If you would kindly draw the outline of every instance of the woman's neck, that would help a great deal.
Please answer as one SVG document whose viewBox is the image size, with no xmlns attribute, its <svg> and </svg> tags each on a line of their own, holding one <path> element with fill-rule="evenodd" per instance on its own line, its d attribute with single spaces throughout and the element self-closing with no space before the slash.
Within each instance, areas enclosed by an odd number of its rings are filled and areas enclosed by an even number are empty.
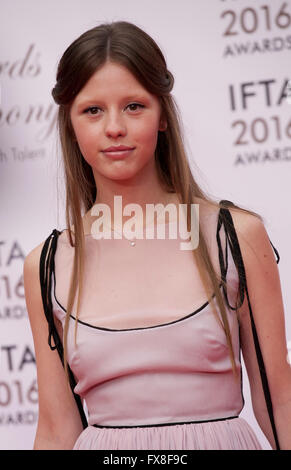
<svg viewBox="0 0 291 470">
<path fill-rule="evenodd" d="M 150 195 L 145 199 L 137 198 L 135 199 L 127 197 L 125 202 L 122 195 L 115 195 L 114 198 L 99 199 L 97 198 L 91 209 L 83 216 L 84 234 L 91 233 L 91 227 L 96 218 L 102 217 L 105 225 L 110 227 L 110 220 L 111 222 L 111 228 L 114 229 L 116 223 L 119 228 L 125 222 L 135 216 L 139 227 L 146 228 L 148 220 L 152 220 L 152 214 L 155 213 L 160 218 L 164 215 L 164 222 L 167 223 L 173 220 L 178 220 L 180 199 L 176 193 L 163 192 L 157 197 Z M 124 213 L 128 204 L 135 204 L 129 208 L 126 216 Z M 170 213 L 165 210 L 168 204 L 171 204 L 170 209 Z M 153 220 L 148 225 L 156 224 Z M 152 210 L 151 212 L 148 204 L 152 205 Z"/>
</svg>

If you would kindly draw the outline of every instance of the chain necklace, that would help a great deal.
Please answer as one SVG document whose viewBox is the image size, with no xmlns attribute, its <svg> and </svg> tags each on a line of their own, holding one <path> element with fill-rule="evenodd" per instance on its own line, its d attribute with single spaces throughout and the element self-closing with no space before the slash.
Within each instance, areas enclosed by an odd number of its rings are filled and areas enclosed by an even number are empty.
<svg viewBox="0 0 291 470">
<path fill-rule="evenodd" d="M 131 246 L 135 246 L 136 244 L 135 240 L 137 239 L 134 236 L 134 240 L 130 240 L 126 237 L 125 237 L 130 243 Z M 111 229 L 110 228 L 111 232 L 118 233 L 122 238 L 122 234 L 120 232 L 113 229 Z M 109 227 L 105 224 L 102 222 L 104 226 L 108 228 L 109 229 Z"/>
</svg>

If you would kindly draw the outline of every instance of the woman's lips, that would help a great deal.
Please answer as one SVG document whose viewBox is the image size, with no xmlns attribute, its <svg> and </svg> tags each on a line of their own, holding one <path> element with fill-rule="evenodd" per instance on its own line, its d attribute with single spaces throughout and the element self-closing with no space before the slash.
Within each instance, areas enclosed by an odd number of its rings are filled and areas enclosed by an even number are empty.
<svg viewBox="0 0 291 470">
<path fill-rule="evenodd" d="M 117 151 L 103 151 L 104 154 L 108 157 L 114 159 L 118 159 L 127 157 L 134 149 L 134 148 L 125 150 Z"/>
</svg>

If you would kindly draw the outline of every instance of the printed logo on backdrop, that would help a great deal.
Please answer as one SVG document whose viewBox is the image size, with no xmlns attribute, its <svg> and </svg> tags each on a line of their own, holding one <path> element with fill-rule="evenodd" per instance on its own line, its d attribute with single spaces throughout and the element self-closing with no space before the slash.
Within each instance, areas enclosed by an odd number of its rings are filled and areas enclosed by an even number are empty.
<svg viewBox="0 0 291 470">
<path fill-rule="evenodd" d="M 228 85 L 227 96 L 231 113 L 237 116 L 230 122 L 231 134 L 233 136 L 232 145 L 234 149 L 233 166 L 240 167 L 248 165 L 259 165 L 287 163 L 291 161 L 291 123 L 290 108 L 286 105 L 290 104 L 290 78 L 283 72 L 284 68 L 276 67 L 276 63 L 283 59 L 282 55 L 290 54 L 291 44 L 291 2 L 281 1 L 273 2 L 259 1 L 255 2 L 243 0 L 220 0 L 221 6 L 220 20 L 222 25 L 223 48 L 221 57 L 227 62 L 231 61 L 235 65 L 233 76 L 237 77 L 237 70 L 241 69 L 244 79 L 232 82 Z M 269 68 L 270 60 L 274 60 L 274 72 L 262 77 L 262 71 Z M 248 59 L 250 73 L 246 73 L 248 65 Z"/>
<path fill-rule="evenodd" d="M 24 326 L 22 320 L 27 320 L 27 314 L 25 303 L 22 268 L 25 255 L 21 247 L 17 241 L 10 243 L 3 240 L 0 243 L 0 267 L 1 271 L 0 282 L 0 327 L 1 331 L 0 352 L 0 427 L 5 426 L 11 427 L 26 424 L 36 424 L 38 410 L 37 406 L 38 402 L 35 356 L 33 346 L 28 344 L 27 330 Z M 3 334 L 9 322 L 9 332 L 14 332 L 14 334 Z"/>
<path fill-rule="evenodd" d="M 291 49 L 291 36 L 290 32 L 291 20 L 290 2 L 284 1 L 269 2 L 265 0 L 260 2 L 251 0 L 245 1 L 221 0 L 223 8 L 220 17 L 223 21 L 223 36 L 229 40 L 223 50 L 223 58 L 233 58 L 248 55 L 264 55 Z"/>
<path fill-rule="evenodd" d="M 23 191 L 33 191 L 32 185 L 27 189 L 26 174 L 38 176 L 39 164 L 34 171 L 33 165 L 51 159 L 50 139 L 56 127 L 57 107 L 50 94 L 49 75 L 52 71 L 47 71 L 45 67 L 47 61 L 37 45 L 31 41 L 26 43 L 21 41 L 13 53 L 6 47 L 6 56 L 0 58 L 0 130 L 1 134 L 0 145 L 0 170 L 8 182 L 6 190 L 10 179 L 12 202 L 14 197 L 19 201 L 19 212 L 29 209 L 23 197 Z M 16 436 L 19 428 L 23 434 L 21 441 L 11 443 L 12 448 L 31 446 L 38 413 L 38 399 L 34 347 L 25 304 L 23 280 L 23 262 L 26 254 L 16 233 L 0 241 L 0 376 L 0 447 L 10 444 L 8 435 Z M 9 217 L 18 217 L 10 201 L 8 192 L 5 222 L 9 226 Z"/>
<path fill-rule="evenodd" d="M 31 44 L 23 49 L 19 48 L 20 53 L 19 57 L 3 58 L 0 61 L 1 98 L 0 107 L 0 129 L 4 136 L 10 131 L 24 135 L 29 132 L 31 145 L 20 146 L 12 143 L 14 139 L 9 142 L 4 147 L 5 139 L 2 139 L 2 144 L 0 148 L 0 164 L 10 163 L 12 162 L 19 163 L 42 159 L 46 156 L 46 148 L 45 143 L 52 133 L 55 127 L 57 114 L 57 107 L 50 97 L 48 104 L 39 100 L 33 100 L 37 83 L 41 76 L 42 70 L 40 59 L 41 55 L 35 44 Z"/>
<path fill-rule="evenodd" d="M 289 80 L 287 86 L 287 103 L 291 105 L 291 80 Z"/>
</svg>

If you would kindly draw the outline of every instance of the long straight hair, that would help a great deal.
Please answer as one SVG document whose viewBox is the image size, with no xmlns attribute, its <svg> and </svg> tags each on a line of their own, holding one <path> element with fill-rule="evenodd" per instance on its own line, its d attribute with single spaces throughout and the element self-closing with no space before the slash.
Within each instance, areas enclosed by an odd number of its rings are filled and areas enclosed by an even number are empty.
<svg viewBox="0 0 291 470">
<path fill-rule="evenodd" d="M 218 208 L 223 206 L 207 196 L 195 180 L 190 169 L 184 146 L 180 113 L 174 98 L 171 93 L 174 83 L 174 77 L 168 69 L 162 52 L 154 40 L 144 31 L 134 24 L 123 21 L 102 24 L 87 31 L 75 40 L 65 51 L 58 64 L 56 83 L 52 91 L 53 98 L 59 106 L 57 123 L 63 158 L 66 192 L 66 221 L 70 244 L 74 249 L 74 259 L 67 304 L 67 310 L 64 327 L 64 362 L 66 374 L 68 374 L 67 361 L 67 339 L 69 320 L 77 290 L 78 296 L 75 329 L 75 345 L 77 338 L 77 328 L 83 284 L 84 260 L 84 247 L 85 241 L 82 220 L 82 211 L 88 212 L 94 204 L 98 192 L 91 167 L 83 157 L 75 137 L 70 117 L 71 106 L 76 96 L 93 74 L 108 61 L 125 66 L 146 90 L 159 98 L 163 115 L 167 123 L 167 130 L 158 133 L 155 160 L 161 185 L 168 192 L 176 192 L 181 203 L 187 205 L 187 228 L 190 232 L 190 208 L 197 197 Z M 203 232 L 199 223 L 199 246 L 192 251 L 205 289 L 209 297 L 214 294 L 218 304 L 221 320 L 214 304 L 212 305 L 214 313 L 225 333 L 234 376 L 238 381 L 239 377 L 236 365 L 225 304 L 220 288 L 220 283 L 227 285 L 216 273 L 210 258 Z M 254 212 L 240 207 L 234 204 L 232 210 L 243 211 L 262 219 L 260 215 Z M 237 309 L 239 295 L 235 301 Z"/>
</svg>

